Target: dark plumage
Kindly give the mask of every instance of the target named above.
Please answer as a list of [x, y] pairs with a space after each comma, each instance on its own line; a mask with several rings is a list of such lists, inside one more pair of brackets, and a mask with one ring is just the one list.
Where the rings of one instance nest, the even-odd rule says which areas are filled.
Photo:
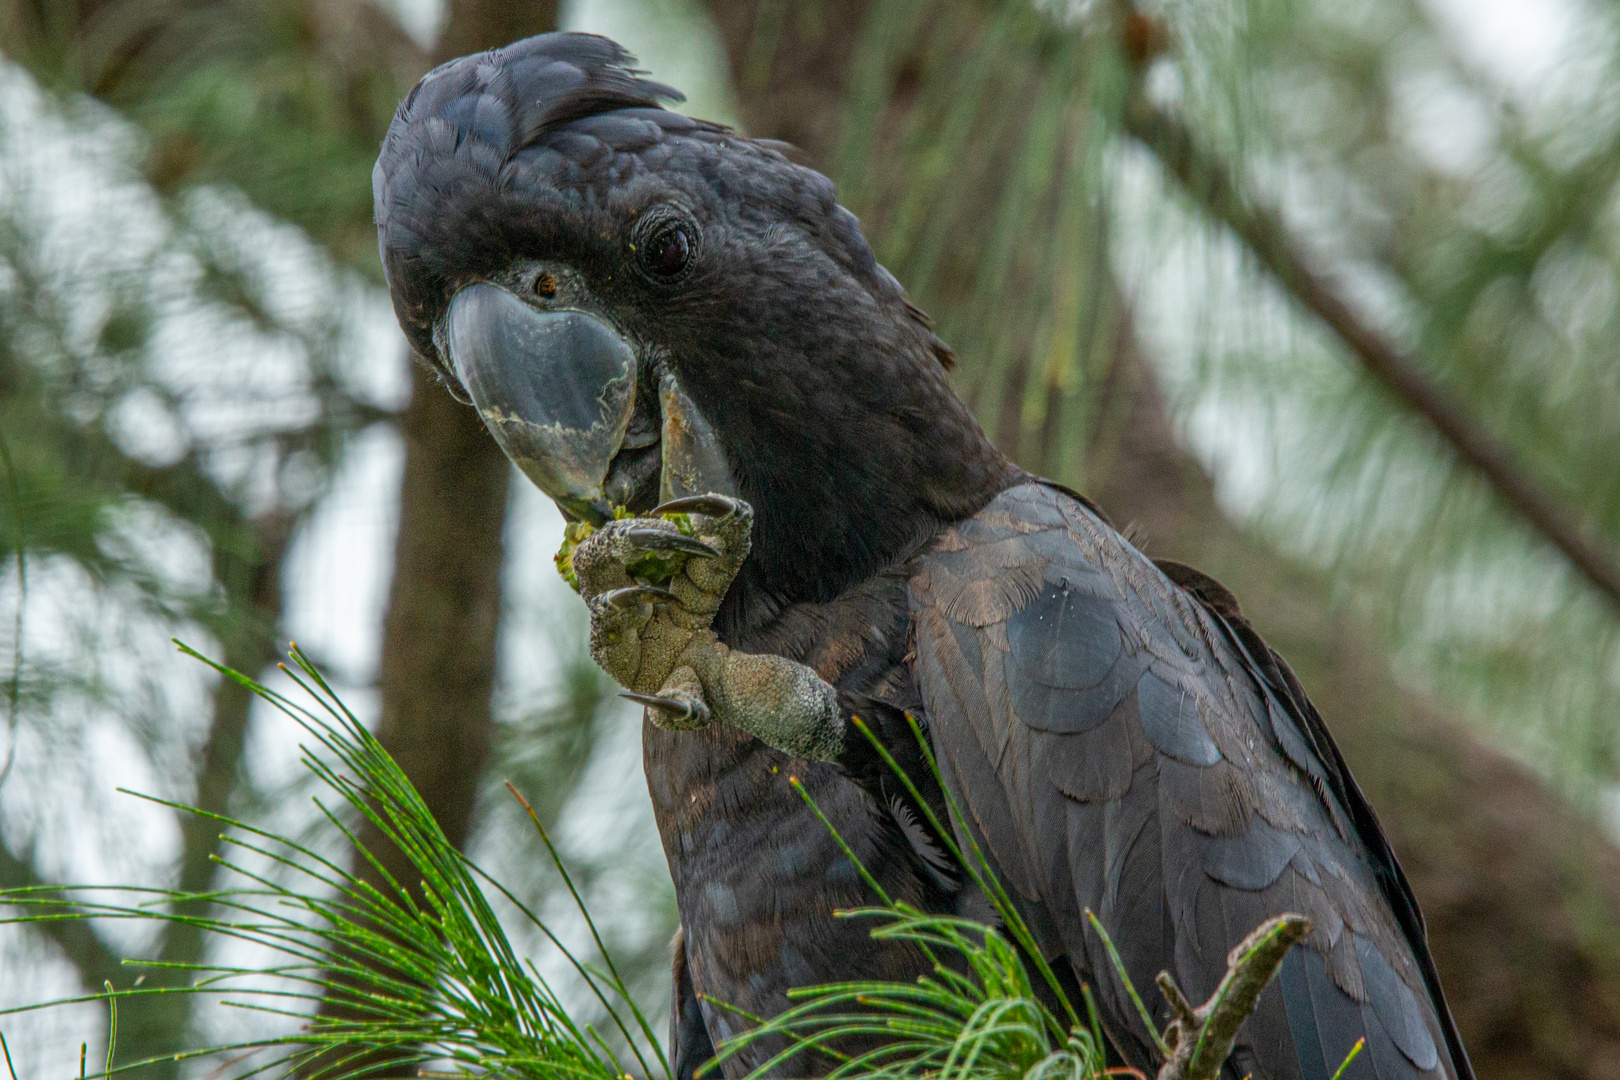
[[[400, 320], [417, 351], [450, 377], [442, 325], [456, 291], [476, 281], [538, 291], [611, 327], [639, 357], [637, 411], [609, 476], [637, 513], [657, 502], [645, 463], [659, 378], [674, 378], [712, 428], [737, 491], [755, 510], [752, 549], [714, 624], [732, 649], [798, 659], [835, 687], [841, 711], [868, 719], [915, 771], [902, 717], [922, 718], [971, 829], [1023, 906], [1045, 952], [1064, 970], [1095, 985], [1115, 1049], [1126, 1062], [1149, 1068], [1151, 1043], [1080, 914], [1091, 907], [1110, 929], [1139, 988], [1166, 968], [1199, 1000], [1215, 987], [1230, 947], [1267, 916], [1299, 910], [1316, 923], [1248, 1023], [1228, 1071], [1235, 1076], [1326, 1080], [1358, 1037], [1369, 1043], [1348, 1077], [1472, 1076], [1446, 1011], [1411, 891], [1325, 727], [1286, 666], [1255, 634], [1225, 590], [1190, 569], [1151, 564], [1080, 497], [1022, 473], [992, 447], [946, 382], [948, 351], [873, 255], [828, 181], [765, 144], [658, 108], [677, 94], [630, 71], [623, 50], [599, 37], [547, 34], [435, 70], [401, 106], [374, 173], [380, 249]], [[859, 738], [833, 762], [792, 759], [734, 727], [673, 731], [646, 726], [645, 768], [680, 905], [672, 1028], [680, 1071], [687, 1075], [737, 1023], [699, 993], [759, 1014], [781, 1009], [788, 987], [858, 977], [911, 978], [924, 968], [914, 951], [870, 943], [867, 926], [831, 914], [872, 900], [853, 867], [787, 784], [796, 775], [889, 893], [933, 911], [985, 911]], [[686, 244], [659, 269], [645, 254], [675, 221]]]

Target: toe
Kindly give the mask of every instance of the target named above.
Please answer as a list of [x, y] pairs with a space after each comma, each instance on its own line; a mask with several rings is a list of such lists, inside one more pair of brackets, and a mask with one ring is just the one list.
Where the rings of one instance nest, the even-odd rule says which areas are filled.
[[660, 603], [679, 603], [675, 594], [664, 588], [646, 585], [637, 585], [611, 590], [598, 596], [599, 601], [619, 611], [632, 610], [645, 604]]
[[718, 519], [723, 519], [731, 516], [748, 507], [747, 503], [741, 500], [717, 494], [707, 494], [683, 497], [661, 504], [652, 511], [653, 516], [682, 513], [689, 514], [699, 514]]
[[665, 552], [676, 552], [712, 558], [719, 557], [720, 551], [711, 545], [667, 528], [633, 527], [623, 531], [622, 538], [625, 543], [638, 549]]
[[685, 696], [681, 698], [642, 694], [626, 691], [619, 696], [656, 711], [655, 723], [661, 726], [673, 728], [691, 728], [705, 726], [710, 721], [710, 710], [703, 701]]

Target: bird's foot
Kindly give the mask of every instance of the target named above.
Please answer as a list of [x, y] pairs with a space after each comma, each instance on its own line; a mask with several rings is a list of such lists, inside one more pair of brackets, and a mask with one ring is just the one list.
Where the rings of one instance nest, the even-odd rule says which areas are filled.
[[710, 627], [721, 600], [749, 551], [752, 509], [742, 501], [715, 496], [680, 500], [655, 509], [652, 516], [612, 520], [581, 541], [572, 552], [572, 569], [591, 614], [590, 648], [594, 659], [619, 683], [636, 694], [659, 695], [680, 664], [680, 654], [712, 633]]
[[717, 638], [710, 624], [748, 553], [753, 511], [747, 503], [726, 496], [706, 495], [675, 500], [654, 510], [652, 516], [611, 521], [578, 544], [572, 554], [572, 567], [591, 614], [590, 648], [593, 658], [629, 692], [626, 696], [646, 706], [652, 723], [668, 728], [693, 730], [715, 720], [738, 727], [793, 756], [833, 758], [842, 746], [843, 725], [832, 688], [806, 666], [779, 656], [735, 653]]
[[673, 730], [694, 730], [708, 725], [712, 718], [700, 681], [691, 667], [681, 666], [676, 669], [655, 695], [626, 691], [620, 696], [645, 706], [648, 715], [657, 726]]

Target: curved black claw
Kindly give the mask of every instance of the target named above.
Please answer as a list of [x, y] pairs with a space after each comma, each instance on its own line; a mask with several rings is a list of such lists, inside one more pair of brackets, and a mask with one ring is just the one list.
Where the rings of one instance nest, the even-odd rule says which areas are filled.
[[688, 702], [656, 695], [646, 695], [625, 691], [620, 693], [621, 697], [667, 714], [675, 724], [683, 726], [695, 726], [707, 723], [710, 719], [710, 712], [706, 704], [701, 701]]
[[622, 535], [625, 540], [642, 549], [679, 552], [712, 558], [720, 557], [720, 551], [708, 543], [669, 530], [644, 527], [633, 527], [625, 530]]
[[678, 599], [670, 590], [648, 585], [637, 585], [608, 591], [601, 594], [598, 599], [616, 609], [627, 610], [646, 603], [662, 602], [679, 603]]
[[655, 507], [650, 513], [654, 516], [677, 513], [695, 513], [718, 519], [723, 519], [735, 513], [746, 504], [739, 500], [727, 496], [712, 494], [705, 494], [678, 498]]

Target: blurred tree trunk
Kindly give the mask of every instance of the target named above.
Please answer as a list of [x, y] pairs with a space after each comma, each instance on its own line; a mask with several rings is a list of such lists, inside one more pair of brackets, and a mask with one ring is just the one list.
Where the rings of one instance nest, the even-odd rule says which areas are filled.
[[[412, 398], [400, 421], [405, 444], [398, 536], [379, 667], [381, 710], [378, 738], [408, 774], [450, 840], [458, 846], [465, 840], [480, 773], [491, 741], [496, 636], [500, 606], [503, 527], [510, 466], [473, 411], [453, 399], [423, 365], [412, 362]], [[395, 880], [414, 885], [414, 870], [397, 849], [384, 845], [368, 821], [358, 835]]]
[[[400, 516], [378, 674], [381, 708], [377, 737], [412, 781], [449, 841], [460, 848], [466, 841], [495, 725], [492, 710], [503, 562], [503, 537], [511, 467], [474, 410], [453, 399], [433, 372], [412, 357], [412, 395], [399, 421], [406, 452], [399, 496]], [[508, 0], [454, 0], [433, 58], [436, 63], [555, 28], [556, 4]], [[362, 822], [356, 836], [369, 858], [356, 852], [354, 874], [383, 888], [386, 878], [414, 891], [420, 883], [413, 863], [368, 820]], [[352, 1006], [329, 998], [322, 1008], [329, 1015], [353, 1015]], [[331, 1063], [318, 1057], [305, 1070], [320, 1071]], [[366, 1068], [382, 1067], [382, 1060], [370, 1060]]]
[[[1162, 396], [1128, 329], [1120, 334], [1099, 430], [1112, 433], [1098, 449], [1089, 491], [1152, 555], [1187, 561], [1221, 578], [1239, 597], [1256, 625], [1292, 663], [1330, 723], [1404, 862], [1428, 918], [1432, 947], [1480, 1077], [1605, 1077], [1620, 1075], [1620, 934], [1612, 915], [1620, 906], [1620, 854], [1600, 831], [1527, 770], [1483, 743], [1462, 725], [1397, 690], [1386, 657], [1333, 610], [1324, 582], [1237, 528], [1216, 505], [1211, 480], [1175, 439]], [[842, 113], [843, 82], [870, 4], [864, 0], [798, 6], [775, 0], [708, 0], [707, 7], [722, 33], [739, 89], [743, 122], [750, 135], [794, 141], [811, 163], [827, 163]], [[909, 88], [897, 85], [893, 100], [903, 109]]]
[[[473, 410], [453, 399], [424, 364], [412, 362], [412, 397], [400, 421], [405, 444], [398, 537], [379, 668], [381, 711], [378, 738], [408, 774], [449, 839], [458, 846], [465, 842], [493, 729], [491, 698], [494, 686], [505, 520], [511, 466]], [[455, 0], [434, 55], [436, 63], [556, 28], [556, 0]], [[359, 836], [397, 882], [415, 885], [413, 868], [398, 850], [383, 843], [368, 823]]]

